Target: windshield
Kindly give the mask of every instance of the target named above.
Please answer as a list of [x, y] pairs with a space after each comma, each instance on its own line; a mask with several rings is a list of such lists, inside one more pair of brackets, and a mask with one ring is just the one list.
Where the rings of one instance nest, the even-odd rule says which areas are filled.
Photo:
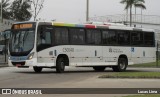
[[33, 49], [34, 46], [35, 32], [33, 29], [24, 29], [26, 30], [22, 29], [24, 30], [14, 30], [12, 33], [12, 38], [10, 42], [10, 52], [13, 53], [24, 53], [28, 52]]

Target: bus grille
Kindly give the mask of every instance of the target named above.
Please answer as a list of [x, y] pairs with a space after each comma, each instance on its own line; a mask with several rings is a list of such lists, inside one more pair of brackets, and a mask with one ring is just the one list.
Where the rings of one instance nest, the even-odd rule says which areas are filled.
[[13, 62], [11, 63], [15, 66], [19, 65], [20, 66], [24, 66], [25, 64], [25, 62]]

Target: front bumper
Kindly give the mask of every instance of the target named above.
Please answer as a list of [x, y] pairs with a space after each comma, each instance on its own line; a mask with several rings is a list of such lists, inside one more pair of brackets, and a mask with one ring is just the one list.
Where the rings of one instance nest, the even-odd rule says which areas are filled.
[[15, 66], [19, 67], [23, 66], [26, 67], [26, 66], [30, 67], [37, 66], [37, 60], [38, 59], [34, 58], [30, 60], [18, 60], [20, 61], [16, 60], [10, 60], [9, 58], [8, 63], [8, 65], [11, 66]]

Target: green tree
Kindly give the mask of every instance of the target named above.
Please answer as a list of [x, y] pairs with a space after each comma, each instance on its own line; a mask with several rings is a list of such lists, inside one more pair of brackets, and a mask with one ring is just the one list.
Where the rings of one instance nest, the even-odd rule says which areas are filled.
[[[9, 9], [10, 11], [10, 5], [9, 0], [2, 0], [2, 9], [3, 7], [2, 12], [2, 17], [6, 19], [9, 19], [10, 18], [10, 14]], [[0, 8], [1, 11], [1, 6]], [[1, 5], [1, 2], [0, 4]]]
[[[147, 8], [144, 6], [145, 0], [122, 0], [120, 3], [127, 5], [125, 7], [126, 10], [130, 9], [130, 26], [132, 26], [132, 7], [135, 6], [140, 7], [140, 6], [143, 7]], [[137, 5], [138, 5], [139, 6], [137, 6]]]
[[11, 12], [10, 10], [11, 15], [11, 19], [13, 20], [20, 21], [26, 21], [30, 20], [31, 16], [32, 18], [31, 9], [31, 1], [29, 0], [14, 0], [10, 8]]

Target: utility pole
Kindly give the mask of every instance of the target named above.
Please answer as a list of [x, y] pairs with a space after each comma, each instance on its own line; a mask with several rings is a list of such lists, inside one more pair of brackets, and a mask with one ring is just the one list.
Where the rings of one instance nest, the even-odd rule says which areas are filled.
[[141, 29], [142, 27], [142, 17], [143, 19], [142, 14], [143, 16], [142, 11], [142, 6], [141, 9]]
[[3, 10], [3, 6], [2, 2], [3, 4], [2, 0], [1, 1], [1, 24], [3, 21], [3, 14], [2, 16]]
[[159, 62], [159, 41], [157, 41], [157, 45], [156, 58], [156, 67], [158, 67], [158, 62], [159, 64], [158, 60]]
[[7, 58], [6, 57], [7, 57], [6, 53], [7, 55], [7, 42], [6, 38], [7, 40], [6, 33], [5, 31], [4, 33], [5, 45], [5, 51], [4, 49], [5, 56], [5, 62], [7, 62]]
[[87, 0], [86, 5], [86, 22], [90, 21], [89, 20], [89, 0]]

